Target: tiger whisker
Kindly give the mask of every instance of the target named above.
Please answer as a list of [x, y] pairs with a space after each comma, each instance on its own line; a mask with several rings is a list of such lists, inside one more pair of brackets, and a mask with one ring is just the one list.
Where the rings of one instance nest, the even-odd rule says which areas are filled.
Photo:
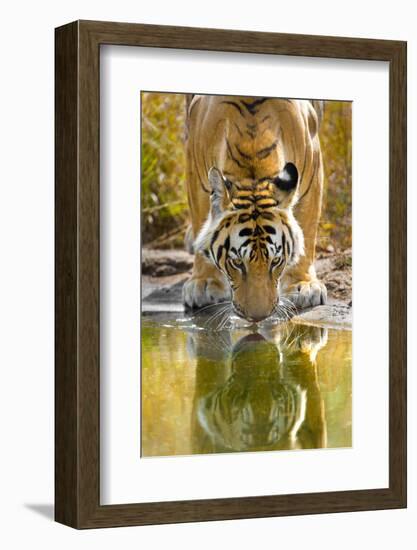
[[220, 330], [224, 330], [222, 329], [226, 327], [226, 324], [230, 317], [230, 314], [232, 310], [231, 306], [229, 306], [224, 312], [224, 316], [220, 324]]
[[232, 302], [219, 302], [221, 303], [210, 304], [199, 309], [193, 314], [193, 317], [197, 316], [204, 312], [208, 309], [218, 307], [223, 304], [229, 304]]
[[[204, 313], [204, 314], [207, 313], [207, 309], [208, 310], [214, 309], [213, 315], [214, 315], [219, 312], [219, 308], [224, 308], [222, 307], [226, 304], [222, 302], [220, 303], [211, 304], [202, 308], [196, 312], [195, 316], [197, 316]], [[211, 318], [210, 316], [209, 320]]]
[[298, 341], [302, 340], [307, 334], [307, 330], [304, 330], [304, 331], [295, 335], [294, 337], [287, 346], [288, 348], [292, 348], [293, 347], [295, 342]]
[[293, 309], [296, 313], [297, 311], [297, 307], [288, 299], [284, 296], [279, 299], [282, 301], [283, 305], [285, 305], [289, 308]]
[[214, 325], [214, 321], [219, 317], [220, 317], [223, 312], [223, 309], [219, 309], [215, 311], [212, 316], [211, 315], [207, 321], [207, 326], [211, 326]]
[[297, 312], [297, 310], [293, 304], [286, 299], [282, 297], [276, 307], [274, 313], [276, 313], [279, 317], [283, 316], [286, 321], [290, 320]]
[[291, 326], [290, 328], [288, 324], [287, 326], [287, 331], [288, 331], [284, 341], [283, 340], [282, 346], [286, 346], [289, 339], [292, 335], [295, 330], [295, 326]]
[[295, 330], [295, 327], [294, 327], [289, 334], [283, 343], [283, 346], [285, 346], [289, 348], [291, 348], [296, 340], [297, 340], [299, 336], [300, 335], [296, 333], [293, 338], [288, 343], [288, 340], [292, 335]]
[[293, 316], [297, 313], [296, 312], [294, 309], [289, 308], [285, 306], [283, 306], [282, 305], [281, 310], [284, 311], [290, 315]]
[[210, 318], [207, 323], [209, 325], [214, 326], [214, 323], [217, 319], [222, 318], [222, 317], [226, 310], [227, 308], [228, 310], [229, 306], [230, 305], [226, 304], [222, 306], [210, 317]]
[[227, 322], [231, 308], [229, 304], [222, 308], [222, 310], [218, 318], [218, 323], [216, 329], [217, 330], [222, 330], [224, 326], [225, 322]]

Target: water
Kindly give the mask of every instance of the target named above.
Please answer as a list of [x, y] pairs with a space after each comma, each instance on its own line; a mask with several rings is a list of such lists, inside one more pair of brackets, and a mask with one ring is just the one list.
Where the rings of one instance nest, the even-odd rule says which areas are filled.
[[258, 327], [233, 319], [225, 326], [221, 324], [216, 327], [204, 315], [193, 319], [177, 319], [178, 314], [162, 313], [142, 316], [142, 358], [141, 391], [142, 402], [141, 452], [143, 457], [239, 452], [348, 447], [352, 445], [351, 332], [346, 330], [335, 330], [289, 322], [266, 323]]

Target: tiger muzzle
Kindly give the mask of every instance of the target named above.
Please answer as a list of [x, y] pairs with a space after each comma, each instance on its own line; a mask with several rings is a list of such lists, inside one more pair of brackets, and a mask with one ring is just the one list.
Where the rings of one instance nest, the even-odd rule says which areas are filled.
[[237, 304], [233, 302], [233, 308], [236, 314], [241, 317], [251, 322], [259, 322], [266, 319], [272, 315], [274, 311], [275, 307], [270, 305], [267, 309], [264, 308], [260, 309], [256, 308], [256, 309], [252, 308], [248, 311], [245, 311], [242, 307]]

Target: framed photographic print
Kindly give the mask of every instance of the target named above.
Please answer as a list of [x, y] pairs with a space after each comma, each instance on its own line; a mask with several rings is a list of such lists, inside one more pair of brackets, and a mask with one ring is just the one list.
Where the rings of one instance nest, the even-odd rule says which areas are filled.
[[84, 21], [77, 21], [56, 30], [56, 520], [75, 529], [398, 508], [406, 507], [406, 46], [405, 42]]

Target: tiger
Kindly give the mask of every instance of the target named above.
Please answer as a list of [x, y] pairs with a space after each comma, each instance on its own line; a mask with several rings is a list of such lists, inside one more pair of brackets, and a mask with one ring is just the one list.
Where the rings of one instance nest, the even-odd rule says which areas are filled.
[[327, 303], [327, 288], [318, 278], [314, 267], [317, 232], [320, 217], [323, 191], [323, 163], [318, 131], [323, 112], [323, 101], [239, 96], [187, 95], [186, 183], [191, 222], [192, 251], [195, 255], [191, 277], [183, 286], [183, 302], [186, 310], [193, 310], [224, 301], [231, 301], [234, 311], [238, 316], [253, 322], [259, 322], [273, 315], [284, 296], [298, 309]]
[[196, 379], [192, 418], [193, 453], [234, 452], [288, 449], [323, 448], [327, 446], [326, 412], [317, 376], [316, 354], [327, 344], [327, 330], [322, 328], [295, 324], [290, 328], [285, 325], [278, 331], [263, 335], [258, 332], [246, 334], [228, 347], [223, 342], [219, 343], [202, 331], [195, 331], [187, 337], [193, 339], [193, 348], [196, 353]]

